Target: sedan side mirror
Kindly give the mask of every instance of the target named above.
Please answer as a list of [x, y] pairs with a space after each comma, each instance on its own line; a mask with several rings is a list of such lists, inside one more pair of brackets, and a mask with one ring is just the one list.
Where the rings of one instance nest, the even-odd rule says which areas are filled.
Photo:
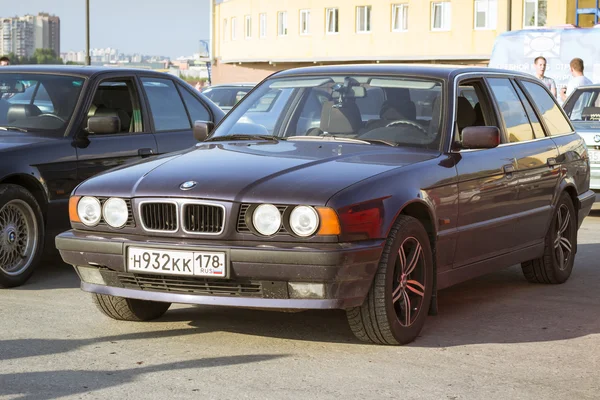
[[108, 134], [119, 133], [121, 130], [121, 123], [119, 117], [113, 116], [93, 116], [88, 119], [87, 132], [91, 134]]
[[202, 142], [207, 139], [210, 134], [214, 128], [214, 123], [209, 121], [194, 121], [193, 133], [194, 137], [198, 142]]
[[471, 127], [465, 127], [462, 131], [462, 147], [466, 149], [488, 149], [497, 147], [500, 143], [500, 133], [498, 128], [493, 126], [473, 126]]

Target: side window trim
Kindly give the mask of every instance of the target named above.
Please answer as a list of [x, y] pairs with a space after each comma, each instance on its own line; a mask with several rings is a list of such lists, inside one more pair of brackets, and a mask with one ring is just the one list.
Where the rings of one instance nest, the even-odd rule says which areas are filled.
[[541, 114], [536, 104], [531, 97], [530, 93], [527, 91], [522, 82], [522, 79], [514, 79], [512, 83], [519, 88], [526, 98], [534, 112], [538, 120], [541, 125], [544, 132], [546, 138], [551, 137], [550, 132], [547, 125], [545, 120]]
[[[541, 120], [532, 104], [531, 100], [522, 87], [518, 85], [515, 79], [511, 79], [511, 83], [523, 106], [526, 115], [533, 132], [534, 136], [534, 140], [539, 139], [543, 139], [549, 137], [548, 132], [546, 129], [545, 125], [542, 124]], [[530, 112], [528, 111], [527, 104], [528, 104], [540, 124], [542, 128], [543, 138], [539, 138], [535, 137], [535, 132], [534, 123], [531, 118]]]

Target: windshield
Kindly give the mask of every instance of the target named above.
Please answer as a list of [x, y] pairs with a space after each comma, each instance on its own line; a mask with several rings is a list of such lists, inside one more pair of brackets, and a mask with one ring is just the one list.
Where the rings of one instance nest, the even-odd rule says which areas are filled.
[[287, 140], [321, 140], [331, 138], [359, 143], [386, 144], [397, 146], [411, 146], [438, 149], [440, 144], [440, 132], [442, 83], [436, 80], [397, 76], [370, 76], [366, 75], [346, 76], [329, 75], [304, 77], [276, 78], [268, 80], [250, 94], [232, 111], [215, 132], [211, 139], [234, 135], [268, 135]]
[[79, 77], [44, 74], [28, 74], [0, 73], [0, 130], [37, 131], [63, 133], [72, 115], [83, 85], [84, 79]]
[[572, 121], [600, 121], [600, 86], [592, 88], [577, 89], [567, 101], [564, 106], [564, 110]]

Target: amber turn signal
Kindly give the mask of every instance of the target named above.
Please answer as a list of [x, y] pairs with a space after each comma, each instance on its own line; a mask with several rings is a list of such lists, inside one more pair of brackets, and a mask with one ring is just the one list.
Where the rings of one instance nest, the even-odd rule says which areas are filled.
[[317, 207], [316, 209], [319, 215], [320, 219], [320, 228], [316, 235], [340, 235], [341, 231], [339, 219], [336, 212], [332, 209], [327, 207]]
[[81, 197], [82, 196], [71, 196], [69, 200], [69, 217], [71, 222], [75, 222], [80, 223], [81, 221], [78, 214], [77, 209], [78, 203]]

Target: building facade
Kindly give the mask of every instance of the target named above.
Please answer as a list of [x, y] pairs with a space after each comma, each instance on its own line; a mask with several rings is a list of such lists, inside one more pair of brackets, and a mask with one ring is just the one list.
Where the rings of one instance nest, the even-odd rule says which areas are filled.
[[[504, 31], [575, 23], [576, 0], [324, 0], [215, 0], [213, 11], [213, 82], [259, 81], [273, 71], [299, 66], [355, 62], [419, 62], [432, 63], [487, 64], [496, 36]], [[579, 0], [581, 8], [588, 1], [592, 7], [596, 0]], [[590, 21], [581, 16], [580, 25], [589, 25]]]
[[36, 16], [30, 15], [8, 18], [0, 18], [0, 54], [7, 55], [11, 53], [21, 57], [31, 57], [37, 48], [48, 49], [52, 49], [58, 57], [60, 53], [60, 18], [46, 13], [41, 13]]

